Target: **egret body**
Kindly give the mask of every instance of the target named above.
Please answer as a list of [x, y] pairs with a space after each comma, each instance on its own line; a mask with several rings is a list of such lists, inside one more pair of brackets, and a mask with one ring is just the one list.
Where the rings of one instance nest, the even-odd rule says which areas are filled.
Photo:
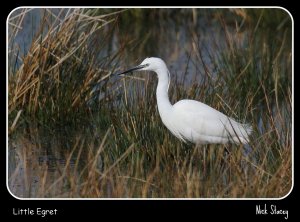
[[170, 73], [164, 61], [160, 58], [150, 57], [152, 58], [147, 58], [139, 65], [124, 72], [117, 74], [119, 75], [135, 71], [154, 71], [158, 77], [158, 83], [156, 91], [157, 103], [160, 116], [163, 123], [176, 137], [183, 141], [188, 141], [197, 144], [228, 143], [228, 142], [239, 143], [247, 143], [249, 139], [252, 129], [249, 125], [239, 123], [213, 108], [203, 103], [193, 100], [184, 99], [179, 101], [173, 105], [170, 102], [168, 95], [168, 91], [170, 80]]

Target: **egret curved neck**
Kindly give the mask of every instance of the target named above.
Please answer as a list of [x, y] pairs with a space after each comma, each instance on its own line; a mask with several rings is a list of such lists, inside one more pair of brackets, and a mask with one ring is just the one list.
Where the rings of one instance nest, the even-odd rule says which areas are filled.
[[168, 95], [168, 92], [170, 79], [170, 75], [168, 70], [167, 68], [165, 69], [160, 69], [156, 71], [158, 76], [158, 84], [156, 92], [158, 108], [161, 115], [164, 114], [165, 111], [169, 111], [172, 107], [172, 103], [171, 105]]

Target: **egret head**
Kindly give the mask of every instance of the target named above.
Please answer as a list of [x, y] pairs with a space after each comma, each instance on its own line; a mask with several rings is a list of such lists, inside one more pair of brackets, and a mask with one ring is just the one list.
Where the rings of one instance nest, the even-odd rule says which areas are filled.
[[117, 75], [119, 75], [127, 73], [134, 71], [156, 71], [162, 68], [166, 68], [166, 65], [162, 59], [154, 57], [150, 57], [145, 59], [144, 60], [141, 64], [126, 71], [122, 72]]
[[153, 71], [157, 71], [158, 69], [165, 68], [166, 66], [165, 62], [162, 59], [154, 57], [152, 57], [144, 59], [144, 61], [138, 66], [142, 66], [143, 67], [139, 70], [146, 70]]

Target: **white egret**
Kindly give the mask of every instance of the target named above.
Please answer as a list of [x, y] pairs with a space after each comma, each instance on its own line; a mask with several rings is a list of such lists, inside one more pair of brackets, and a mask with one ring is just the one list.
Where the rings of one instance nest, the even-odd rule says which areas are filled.
[[241, 143], [247, 143], [252, 130], [251, 126], [239, 123], [213, 108], [203, 103], [193, 100], [184, 99], [179, 101], [173, 105], [170, 102], [168, 95], [168, 91], [170, 80], [170, 74], [164, 61], [160, 58], [150, 57], [152, 58], [147, 58], [139, 65], [126, 71], [122, 72], [116, 75], [128, 73], [134, 71], [154, 71], [158, 77], [158, 83], [156, 91], [157, 103], [160, 116], [163, 123], [176, 137], [185, 142], [188, 141], [197, 144], [228, 143], [226, 142]]

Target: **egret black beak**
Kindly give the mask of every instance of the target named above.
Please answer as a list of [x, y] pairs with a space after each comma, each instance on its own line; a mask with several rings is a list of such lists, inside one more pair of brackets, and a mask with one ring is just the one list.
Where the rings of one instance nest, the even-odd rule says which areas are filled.
[[120, 73], [114, 74], [116, 75], [120, 75], [135, 71], [136, 70], [138, 70], [146, 67], [150, 64], [143, 64], [145, 65], [140, 65], [132, 68], [126, 71]]

